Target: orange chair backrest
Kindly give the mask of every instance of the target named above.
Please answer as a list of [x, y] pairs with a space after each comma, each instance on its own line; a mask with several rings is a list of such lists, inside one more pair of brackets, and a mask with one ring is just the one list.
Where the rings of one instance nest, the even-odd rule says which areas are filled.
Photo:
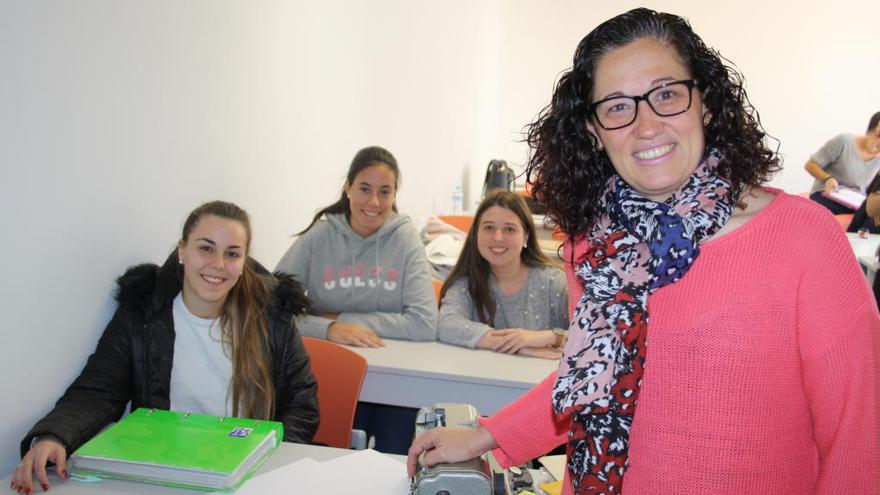
[[359, 354], [341, 345], [317, 338], [303, 337], [302, 339], [311, 361], [311, 369], [318, 383], [318, 396], [320, 419], [320, 424], [313, 441], [333, 447], [349, 449], [351, 445], [351, 433], [358, 399], [367, 368], [367, 360]]
[[839, 214], [835, 215], [836, 219], [844, 230], [845, 231], [847, 230], [855, 214], [849, 213], [844, 214]]
[[442, 282], [438, 280], [432, 280], [433, 287], [435, 295], [435, 299], [439, 305], [440, 299], [440, 295], [443, 283], [444, 282]]
[[460, 230], [465, 233], [467, 233], [474, 221], [474, 217], [467, 215], [442, 215], [437, 217], [444, 222]]

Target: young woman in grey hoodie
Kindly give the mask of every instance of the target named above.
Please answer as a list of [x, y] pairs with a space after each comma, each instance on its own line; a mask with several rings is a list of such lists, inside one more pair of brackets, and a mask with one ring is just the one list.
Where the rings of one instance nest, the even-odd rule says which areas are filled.
[[369, 147], [359, 151], [352, 161], [340, 199], [335, 203], [318, 211], [310, 225], [303, 231], [278, 264], [276, 270], [291, 274], [307, 288], [311, 303], [310, 314], [299, 318], [297, 324], [302, 334], [360, 347], [374, 347], [382, 345], [382, 337], [421, 341], [436, 340], [437, 307], [432, 285], [430, 268], [419, 236], [409, 217], [396, 213], [395, 198], [400, 176], [395, 157], [381, 147]]
[[[391, 153], [379, 146], [359, 150], [352, 161], [340, 199], [335, 203], [319, 211], [280, 261], [276, 270], [291, 274], [307, 288], [311, 303], [310, 314], [298, 318], [297, 324], [302, 334], [360, 347], [383, 346], [382, 337], [412, 340], [435, 340], [438, 311], [431, 280], [431, 273], [421, 241], [409, 217], [397, 213], [395, 201], [400, 175], [396, 160]], [[384, 452], [405, 454], [413, 437], [416, 409], [359, 402], [354, 426], [375, 438], [375, 449]]]

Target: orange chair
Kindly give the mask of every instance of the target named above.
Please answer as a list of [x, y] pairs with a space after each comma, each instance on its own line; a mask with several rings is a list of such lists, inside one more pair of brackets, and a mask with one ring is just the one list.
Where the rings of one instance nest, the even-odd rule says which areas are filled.
[[320, 419], [320, 424], [313, 441], [333, 447], [348, 449], [352, 446], [352, 429], [359, 396], [367, 368], [367, 360], [359, 354], [341, 345], [317, 338], [303, 337], [303, 342], [311, 360], [311, 369], [318, 383], [318, 396]]
[[844, 230], [845, 232], [852, 221], [854, 214], [850, 213], [840, 214], [834, 215]]
[[474, 216], [464, 215], [442, 215], [437, 217], [444, 222], [466, 233], [468, 232], [474, 220]]
[[433, 287], [435, 295], [435, 299], [439, 305], [440, 299], [440, 295], [442, 288], [443, 282], [435, 279], [436, 280], [432, 280]]

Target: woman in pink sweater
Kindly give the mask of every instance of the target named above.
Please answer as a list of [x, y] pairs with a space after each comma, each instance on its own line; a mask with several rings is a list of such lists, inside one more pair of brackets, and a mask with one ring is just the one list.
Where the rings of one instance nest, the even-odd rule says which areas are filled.
[[[880, 320], [872, 296], [843, 233], [830, 215], [806, 200], [761, 186], [778, 167], [777, 153], [766, 148], [765, 135], [743, 89], [741, 76], [709, 49], [681, 17], [638, 8], [603, 23], [580, 41], [571, 70], [561, 78], [551, 103], [532, 126], [528, 138], [533, 151], [528, 170], [535, 195], [568, 238], [565, 248], [572, 324], [558, 372], [474, 430], [434, 429], [417, 438], [409, 452], [409, 471], [414, 473], [419, 455], [425, 465], [468, 459], [492, 449], [503, 465], [519, 464], [566, 443], [568, 461], [563, 493], [582, 494], [876, 494], [880, 488], [880, 427], [878, 421], [880, 358]], [[809, 224], [811, 238], [801, 235]]]

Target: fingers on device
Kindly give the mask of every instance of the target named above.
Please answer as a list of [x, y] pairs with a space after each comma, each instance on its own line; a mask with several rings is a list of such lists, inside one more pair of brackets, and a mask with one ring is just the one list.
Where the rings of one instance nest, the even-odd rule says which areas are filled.
[[[490, 451], [480, 457], [462, 462], [441, 464], [432, 467], [420, 466], [412, 480], [410, 495], [510, 495], [508, 472], [502, 469]], [[462, 428], [476, 428], [479, 415], [475, 408], [469, 404], [446, 403], [438, 403], [433, 406], [420, 409], [417, 415], [415, 427], [416, 438], [426, 431], [437, 427]]]

